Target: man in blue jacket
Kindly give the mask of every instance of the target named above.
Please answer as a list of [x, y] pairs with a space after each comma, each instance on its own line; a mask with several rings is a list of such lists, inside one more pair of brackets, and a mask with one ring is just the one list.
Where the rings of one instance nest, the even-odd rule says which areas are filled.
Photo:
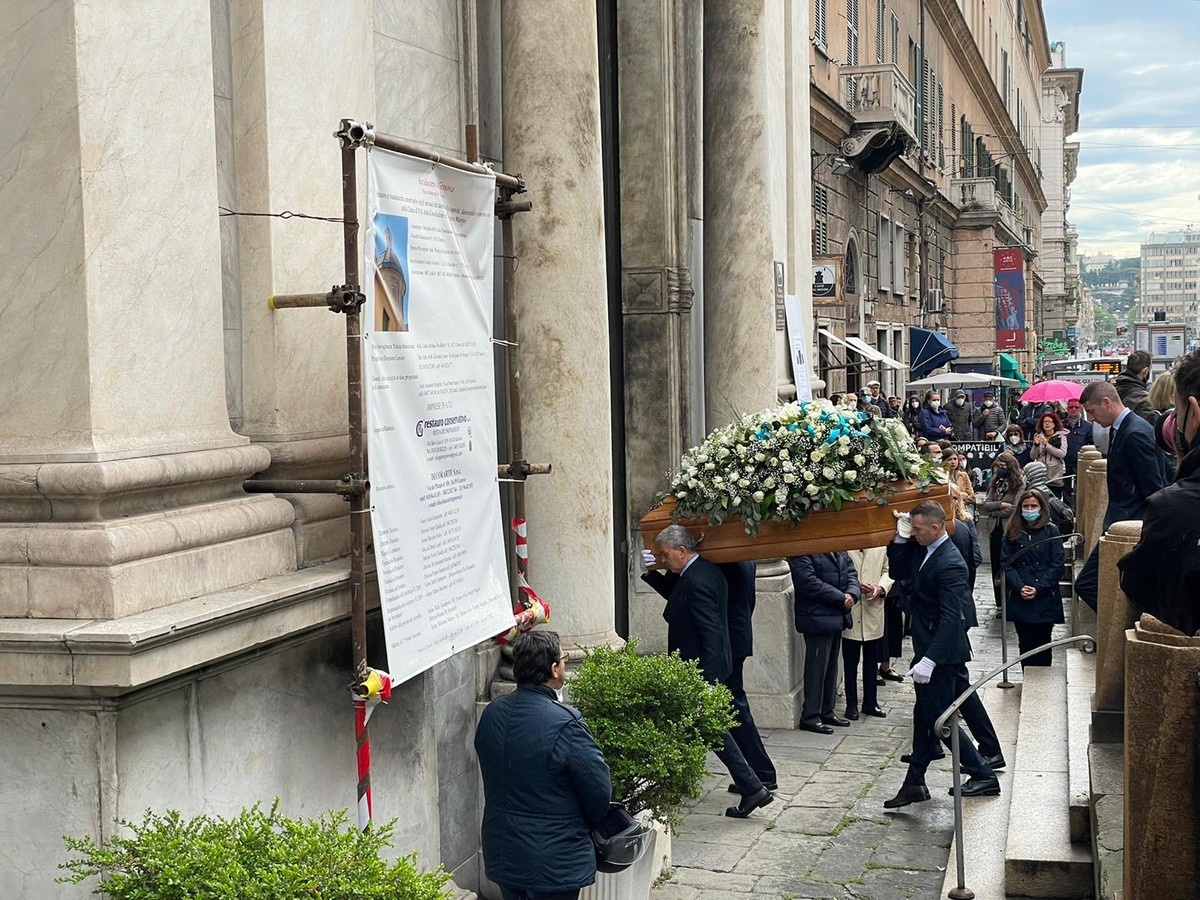
[[836, 697], [840, 640], [843, 629], [852, 626], [852, 609], [861, 597], [856, 569], [846, 552], [833, 552], [790, 557], [788, 563], [795, 591], [794, 610], [796, 631], [804, 636], [805, 654], [801, 729], [823, 734], [833, 734], [833, 726], [848, 727], [850, 721], [834, 713]]
[[534, 631], [519, 637], [513, 646], [517, 690], [491, 702], [481, 716], [476, 732], [475, 746], [483, 776], [485, 799], [482, 840], [487, 876], [500, 886], [504, 900], [575, 900], [581, 888], [595, 883], [596, 857], [590, 831], [608, 814], [612, 788], [609, 769], [599, 748], [578, 711], [559, 702], [556, 692], [564, 685], [567, 656], [562, 653], [558, 634], [552, 631]]

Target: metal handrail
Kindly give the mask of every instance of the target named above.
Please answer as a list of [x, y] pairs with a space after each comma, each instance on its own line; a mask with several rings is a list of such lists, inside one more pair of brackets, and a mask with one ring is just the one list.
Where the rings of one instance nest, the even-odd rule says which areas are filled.
[[965, 886], [965, 870], [962, 815], [962, 787], [959, 715], [962, 704], [985, 684], [998, 674], [1034, 655], [1068, 644], [1082, 643], [1086, 652], [1093, 652], [1095, 648], [1095, 638], [1089, 635], [1080, 635], [1049, 642], [1022, 654], [1012, 661], [1004, 663], [976, 681], [953, 702], [936, 720], [933, 727], [934, 735], [941, 739], [950, 738], [953, 779], [956, 854], [958, 883], [947, 895], [952, 900], [973, 900], [975, 894]]
[[[1008, 663], [1007, 611], [1008, 599], [1008, 584], [1005, 571], [1024, 555], [1039, 546], [1055, 541], [1067, 542], [1075, 538], [1083, 539], [1083, 535], [1077, 532], [1043, 538], [1021, 549], [1006, 561], [992, 561], [998, 564], [1002, 584], [1001, 597], [1001, 639], [1002, 663]], [[1005, 666], [1005, 679], [996, 685], [1003, 689], [1010, 689], [1015, 686], [1007, 678], [1007, 666]], [[1075, 569], [1073, 563], [1070, 569], [1070, 578], [1072, 599], [1075, 593]], [[1002, 546], [1005, 539], [1002, 534]]]

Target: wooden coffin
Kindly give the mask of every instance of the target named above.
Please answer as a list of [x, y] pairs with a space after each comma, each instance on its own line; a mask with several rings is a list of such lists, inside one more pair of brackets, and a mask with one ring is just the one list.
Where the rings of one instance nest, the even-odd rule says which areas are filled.
[[[704, 518], [680, 519], [678, 523], [688, 527], [697, 538], [699, 552], [704, 558], [716, 563], [765, 559], [884, 546], [892, 540], [896, 531], [895, 511], [906, 512], [925, 499], [936, 499], [946, 512], [948, 530], [953, 530], [953, 518], [948, 485], [931, 485], [926, 494], [912, 486], [889, 496], [886, 506], [865, 499], [845, 504], [841, 510], [829, 509], [811, 513], [800, 524], [792, 525], [771, 521], [762, 522], [757, 537], [749, 537], [739, 517], [732, 517], [719, 525], [712, 525]], [[655, 550], [655, 536], [671, 523], [676, 503], [674, 497], [667, 497], [662, 504], [650, 510], [639, 522], [645, 548]]]

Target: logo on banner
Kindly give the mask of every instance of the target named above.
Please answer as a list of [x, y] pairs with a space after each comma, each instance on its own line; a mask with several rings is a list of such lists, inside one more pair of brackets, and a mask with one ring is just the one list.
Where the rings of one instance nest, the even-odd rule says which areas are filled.
[[995, 315], [996, 347], [1001, 350], [1020, 350], [1026, 347], [1024, 266], [1023, 252], [1015, 247], [994, 250]]

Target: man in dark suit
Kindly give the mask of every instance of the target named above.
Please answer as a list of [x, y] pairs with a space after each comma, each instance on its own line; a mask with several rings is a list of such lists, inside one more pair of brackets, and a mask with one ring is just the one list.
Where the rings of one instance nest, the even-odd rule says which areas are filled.
[[[667, 644], [669, 651], [678, 651], [682, 659], [697, 661], [706, 679], [723, 684], [732, 674], [728, 611], [728, 586], [724, 575], [717, 566], [699, 557], [693, 535], [682, 525], [670, 525], [656, 536], [657, 554], [643, 550], [644, 580], [668, 601], [663, 614], [668, 624]], [[739, 805], [726, 809], [726, 816], [744, 818], [754, 810], [772, 802], [774, 797], [751, 768], [731, 733], [725, 732], [723, 747], [715, 752], [728, 770], [741, 797]], [[658, 565], [665, 565], [669, 573], [656, 572]]]
[[[905, 781], [897, 795], [884, 803], [884, 808], [893, 809], [930, 799], [924, 776], [929, 764], [940, 752], [933, 728], [935, 721], [970, 684], [965, 664], [972, 656], [963, 620], [964, 594], [969, 591], [967, 565], [945, 531], [945, 513], [935, 501], [922, 501], [907, 515], [898, 518], [897, 537], [888, 547], [889, 569], [893, 574], [908, 573], [908, 609], [915, 661], [910, 671], [916, 687], [913, 746]], [[1001, 791], [997, 777], [971, 741], [960, 731], [961, 765], [970, 777], [962, 789], [962, 796], [995, 796]]]
[[852, 609], [861, 596], [857, 574], [847, 552], [834, 552], [790, 557], [788, 561], [795, 593], [794, 612], [796, 631], [804, 636], [805, 651], [803, 700], [800, 729], [823, 734], [833, 734], [832, 726], [849, 727], [850, 721], [834, 713], [841, 632], [852, 625]]
[[[777, 772], [767, 752], [754, 720], [744, 686], [743, 672], [745, 660], [753, 655], [753, 639], [752, 618], [756, 602], [756, 565], [752, 562], [732, 562], [718, 565], [728, 585], [728, 629], [732, 661], [731, 675], [724, 681], [733, 696], [738, 725], [730, 731], [746, 761], [769, 791], [777, 790]], [[737, 784], [728, 787], [731, 792], [737, 792]]]
[[[1083, 390], [1080, 400], [1091, 421], [1110, 430], [1106, 478], [1109, 499], [1102, 527], [1105, 531], [1115, 522], [1127, 520], [1142, 520], [1149, 497], [1165, 486], [1161, 455], [1155, 443], [1153, 427], [1123, 404], [1115, 387], [1107, 382], [1091, 382]], [[1097, 544], [1076, 579], [1076, 594], [1093, 609], [1097, 609], [1099, 544]]]

